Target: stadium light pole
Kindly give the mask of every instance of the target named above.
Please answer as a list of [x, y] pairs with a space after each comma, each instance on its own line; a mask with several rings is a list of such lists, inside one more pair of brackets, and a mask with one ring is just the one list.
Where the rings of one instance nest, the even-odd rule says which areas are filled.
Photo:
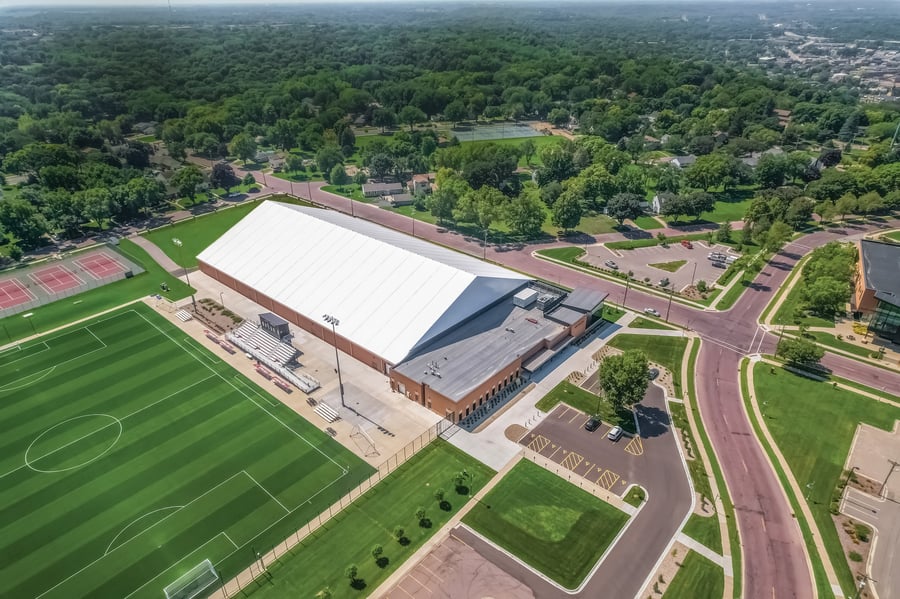
[[346, 408], [344, 396], [344, 390], [342, 382], [341, 372], [339, 358], [339, 353], [336, 341], [336, 326], [340, 324], [339, 320], [333, 316], [327, 314], [323, 315], [323, 319], [326, 323], [331, 324], [333, 332], [333, 342], [334, 342], [337, 371], [339, 382], [339, 388], [341, 403], [342, 407]]
[[[173, 237], [172, 240], [173, 244], [179, 248], [179, 258], [183, 263], [183, 241], [176, 237]], [[188, 269], [185, 267], [183, 267], [184, 274], [188, 285], [191, 286], [189, 279]], [[192, 293], [191, 295], [192, 305], [196, 311], [196, 303], [194, 293]]]

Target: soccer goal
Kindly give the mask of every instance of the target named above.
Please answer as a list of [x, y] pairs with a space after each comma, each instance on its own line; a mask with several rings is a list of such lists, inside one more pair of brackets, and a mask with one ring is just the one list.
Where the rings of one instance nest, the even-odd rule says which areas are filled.
[[180, 577], [174, 582], [165, 587], [164, 591], [167, 599], [193, 599], [217, 582], [219, 578], [210, 560], [207, 559], [202, 562]]

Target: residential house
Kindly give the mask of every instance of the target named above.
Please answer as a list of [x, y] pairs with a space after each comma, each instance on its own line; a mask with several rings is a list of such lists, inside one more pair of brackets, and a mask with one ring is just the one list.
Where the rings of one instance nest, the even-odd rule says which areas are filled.
[[419, 174], [413, 175], [410, 184], [411, 193], [415, 195], [431, 193], [434, 182], [435, 173], [428, 173], [426, 174]]
[[398, 193], [385, 196], [385, 200], [393, 207], [397, 207], [411, 205], [415, 202], [415, 198], [412, 194], [406, 193]]
[[362, 190], [364, 197], [381, 197], [391, 195], [399, 194], [403, 193], [403, 187], [401, 183], [367, 183], [362, 185]]

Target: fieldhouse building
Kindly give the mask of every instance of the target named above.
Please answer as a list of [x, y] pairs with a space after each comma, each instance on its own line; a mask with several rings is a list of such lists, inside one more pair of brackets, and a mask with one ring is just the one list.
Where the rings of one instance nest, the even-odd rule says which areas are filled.
[[[580, 290], [568, 295], [560, 289], [542, 285], [520, 274], [369, 222], [332, 211], [265, 201], [198, 256], [200, 270], [281, 317], [389, 376], [393, 389], [457, 423], [554, 356], [563, 346], [587, 329], [607, 294], [598, 291]], [[328, 313], [340, 321], [337, 336], [322, 318]]]
[[873, 334], [895, 343], [900, 343], [900, 245], [861, 239], [857, 244], [859, 258], [856, 272], [854, 293], [851, 299], [851, 310], [859, 316], [868, 319], [868, 330]]

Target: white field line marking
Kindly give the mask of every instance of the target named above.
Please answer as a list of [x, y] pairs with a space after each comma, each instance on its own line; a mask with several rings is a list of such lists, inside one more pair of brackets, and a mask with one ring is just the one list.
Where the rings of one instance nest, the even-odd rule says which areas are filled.
[[264, 487], [250, 474], [246, 470], [242, 470], [242, 472], [261, 489], [287, 513], [289, 514], [291, 511], [286, 507], [276, 498]]
[[[44, 348], [37, 352], [17, 358], [14, 360], [7, 362], [3, 362], [0, 366], [9, 366], [19, 361], [28, 359], [51, 349], [45, 340], [39, 343], [44, 345]], [[13, 349], [18, 349], [18, 351], [22, 352], [38, 346], [40, 344], [35, 344], [23, 349], [20, 344], [14, 348], [9, 348], [2, 353], [8, 352]]]
[[[59, 362], [45, 370], [51, 370], [57, 367], [79, 359], [98, 351], [100, 351], [107, 348], [107, 345], [85, 326], [69, 332], [70, 334], [80, 330], [87, 330], [102, 346], [86, 352], [72, 358]], [[4, 365], [8, 365], [18, 361], [27, 359], [50, 349], [49, 341], [58, 339], [62, 337], [62, 336], [49, 340], [45, 340], [44, 342], [46, 349], [31, 355], [20, 358]], [[21, 378], [11, 382], [10, 384], [15, 383], [26, 377], [21, 377]], [[33, 376], [44, 371], [43, 370], [26, 376]], [[0, 388], [0, 392], [6, 389], [4, 388]]]
[[[125, 526], [112, 540], [103, 555], [108, 554], [112, 549], [117, 539], [134, 524], [146, 517], [150, 515], [161, 511], [175, 509], [179, 509], [185, 506], [169, 506], [150, 511], [140, 516]], [[127, 539], [125, 542], [143, 533], [147, 529], [143, 529], [138, 532]]]
[[[349, 468], [338, 463], [331, 457], [289, 426], [283, 421], [236, 386], [222, 375], [214, 370], [206, 363], [198, 359], [198, 362], [211, 371], [214, 375], [219, 377], [236, 391], [269, 415], [285, 428], [306, 444], [340, 469], [343, 475], [347, 474]], [[143, 315], [135, 311], [133, 312], [143, 319], [151, 326], [168, 338], [182, 349], [184, 349], [178, 342], [155, 324], [151, 322]], [[190, 351], [186, 350], [191, 356], [196, 358]]]
[[231, 538], [224, 530], [220, 533], [225, 536], [234, 546], [236, 550], [241, 548], [231, 539]]
[[[142, 534], [148, 531], [162, 523], [193, 503], [212, 492], [240, 474], [239, 472], [232, 475], [202, 494], [197, 497], [177, 511], [163, 518], [143, 531]], [[65, 583], [93, 565], [106, 557], [109, 554], [105, 554], [88, 564], [36, 597], [38, 599]], [[113, 553], [126, 545], [136, 538], [137, 536], [129, 539], [113, 549], [110, 553]], [[200, 547], [210, 542], [213, 538], [202, 545]]]
[[[214, 356], [210, 357], [201, 352], [200, 355], [203, 360], [211, 364], [220, 364], [221, 360]], [[185, 344], [193, 349], [198, 350], [199, 346], [192, 338], [186, 337], [184, 339]]]
[[[164, 574], [168, 570], [198, 551], [210, 543], [218, 537], [223, 535], [228, 538], [224, 532], [219, 532], [202, 544], [196, 547], [172, 563], [173, 564], [146, 582], [124, 597], [123, 599], [127, 599]], [[228, 540], [233, 544], [235, 543], [229, 538]]]
[[[48, 369], [20, 378], [6, 385], [0, 386], [0, 391], [12, 391], [27, 387], [40, 381], [55, 370], [56, 366], [53, 366]], [[38, 375], [41, 375], [39, 377], [33, 380], [27, 380]], [[9, 386], [17, 383], [20, 383], [18, 385], [11, 387]]]
[[85, 325], [84, 330], [88, 331], [104, 348], [108, 347], [107, 344], [100, 339], [90, 328], [90, 326], [86, 326]]
[[267, 402], [271, 406], [275, 407], [278, 405], [271, 400], [261, 395], [241, 380], [237, 374], [233, 378], [239, 384], [257, 397]]
[[[118, 419], [120, 421], [125, 420], [135, 415], [193, 387], [214, 378], [212, 375], [204, 379], [199, 380], [160, 399], [144, 406]], [[104, 430], [116, 424], [116, 422], [110, 422], [110, 423], [77, 438], [45, 454], [31, 460], [33, 464], [60, 451], [86, 438]], [[21, 466], [0, 476], [1, 479], [25, 466]]]

